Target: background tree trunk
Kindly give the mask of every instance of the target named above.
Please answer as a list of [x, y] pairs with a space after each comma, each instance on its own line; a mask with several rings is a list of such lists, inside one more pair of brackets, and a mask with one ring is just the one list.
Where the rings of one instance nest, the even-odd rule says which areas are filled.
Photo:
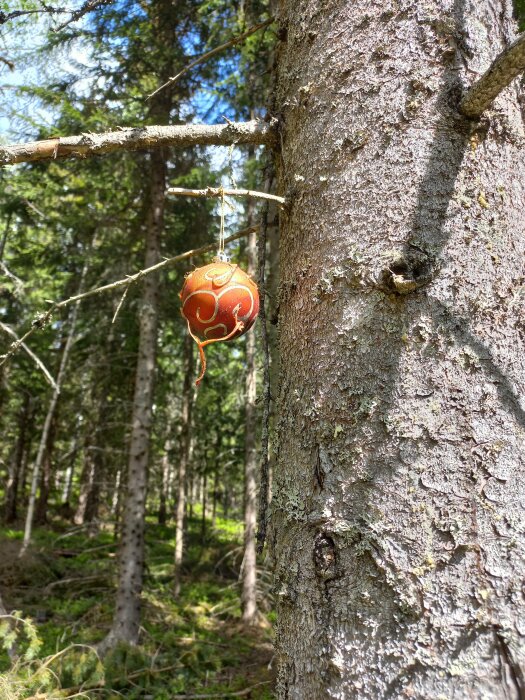
[[164, 453], [161, 462], [161, 479], [159, 499], [158, 524], [162, 525], [166, 525], [167, 521], [167, 503], [169, 495], [172, 474], [171, 465], [171, 457], [172, 447], [171, 440], [167, 439], [164, 445]]
[[[24, 531], [24, 536], [20, 555], [24, 554], [31, 541], [38, 486], [47, 449], [50, 445], [50, 439], [61, 389], [65, 378], [69, 357], [75, 337], [76, 324], [78, 313], [78, 302], [76, 302], [70, 310], [68, 322], [69, 328], [66, 341], [63, 348], [55, 384], [47, 410], [41, 435], [37, 454], [34, 465]], [[78, 293], [81, 293], [87, 271], [87, 261], [83, 267], [80, 278]], [[47, 494], [44, 502], [47, 504]], [[42, 515], [42, 509], [39, 514]]]
[[[133, 645], [138, 642], [140, 619], [140, 596], [142, 591], [144, 560], [144, 537], [147, 479], [156, 357], [159, 279], [156, 273], [145, 278], [139, 318], [139, 344], [132, 414], [127, 489], [122, 526], [119, 566], [119, 581], [116, 602], [116, 610], [111, 630], [99, 648], [103, 651], [121, 640]], [[160, 238], [164, 223], [164, 214], [166, 178], [166, 154], [162, 151], [151, 152], [150, 187], [150, 199], [146, 229], [146, 244], [145, 267], [153, 266], [160, 259]]]
[[177, 485], [177, 496], [175, 526], [176, 530], [174, 560], [174, 595], [179, 597], [181, 588], [181, 571], [184, 549], [185, 519], [187, 484], [187, 473], [191, 447], [191, 437], [192, 411], [195, 392], [193, 387], [194, 375], [193, 347], [194, 341], [188, 333], [184, 340], [184, 354], [183, 375], [180, 444]]
[[279, 454], [274, 483], [272, 544], [278, 594], [279, 698], [473, 698], [487, 700], [524, 697], [525, 615], [522, 586], [525, 572], [524, 500], [524, 380], [523, 315], [525, 172], [524, 128], [515, 83], [498, 98], [488, 118], [473, 124], [456, 113], [462, 87], [483, 71], [514, 35], [510, 4], [502, 0], [405, 2], [281, 0], [278, 10], [281, 42], [278, 49], [277, 111], [282, 117], [282, 153], [277, 160], [281, 192], [291, 200], [281, 230]]
[[[256, 533], [257, 499], [257, 467], [256, 430], [257, 413], [256, 408], [256, 336], [254, 332], [248, 332], [246, 336], [246, 366], [245, 389], [245, 460], [244, 479], [245, 483], [244, 500], [244, 554], [242, 572], [242, 617], [244, 624], [250, 625], [255, 622], [257, 615]], [[247, 248], [247, 273], [255, 278], [256, 270], [257, 245], [255, 232], [249, 236]]]
[[17, 518], [17, 514], [19, 483], [24, 453], [26, 448], [28, 424], [31, 411], [32, 397], [27, 393], [25, 393], [19, 415], [18, 422], [18, 434], [16, 444], [9, 462], [8, 469], [8, 475], [5, 492], [4, 515], [4, 522], [7, 524], [13, 523]]

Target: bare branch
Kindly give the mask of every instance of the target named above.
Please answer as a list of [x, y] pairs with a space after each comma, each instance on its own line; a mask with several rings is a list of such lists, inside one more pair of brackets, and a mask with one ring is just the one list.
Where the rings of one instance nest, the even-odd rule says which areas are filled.
[[71, 12], [72, 11], [65, 8], [60, 8], [44, 7], [38, 9], [18, 10], [8, 13], [0, 12], [0, 24], [3, 24], [9, 21], [18, 17], [27, 15], [36, 14], [55, 14]]
[[271, 18], [266, 21], [253, 26], [243, 33], [235, 37], [221, 45], [207, 52], [191, 62], [183, 69], [179, 73], [172, 77], [147, 97], [147, 99], [150, 99], [164, 89], [175, 82], [197, 65], [205, 61], [214, 55], [226, 49], [239, 43], [260, 29], [267, 27], [274, 22], [274, 18]]
[[[197, 249], [193, 249], [179, 255], [163, 260], [155, 265], [116, 281], [74, 296], [59, 302], [48, 302], [52, 305], [45, 313], [41, 313], [32, 321], [31, 328], [19, 339], [14, 342], [7, 353], [0, 356], [0, 367], [4, 364], [23, 346], [25, 341], [38, 330], [45, 327], [55, 312], [71, 304], [87, 298], [125, 287], [127, 289], [132, 284], [148, 275], [173, 266], [177, 263], [192, 257], [216, 250], [216, 244], [212, 243]], [[248, 235], [252, 232], [260, 230], [258, 226], [253, 226], [237, 232], [226, 238], [224, 242], [226, 244]]]
[[285, 198], [267, 193], [263, 192], [243, 189], [234, 189], [216, 188], [208, 187], [204, 189], [190, 189], [174, 187], [168, 189], [166, 194], [171, 195], [176, 195], [192, 197], [198, 197], [219, 198], [223, 196], [249, 197], [259, 199], [275, 201], [281, 204], [285, 204]]
[[261, 681], [251, 686], [239, 691], [231, 691], [207, 694], [177, 694], [171, 696], [172, 700], [202, 700], [237, 697], [242, 697], [248, 695], [256, 688], [260, 686], [269, 684], [272, 681]]
[[54, 32], [60, 31], [66, 27], [70, 24], [80, 19], [88, 13], [93, 11], [99, 7], [105, 5], [111, 4], [112, 0], [87, 0], [80, 9], [73, 13], [70, 19], [65, 22], [55, 29], [54, 28]]
[[163, 146], [184, 147], [199, 145], [219, 145], [248, 144], [274, 146], [276, 139], [276, 120], [269, 122], [253, 120], [248, 122], [240, 122], [223, 125], [198, 125], [194, 124], [124, 128], [115, 131], [98, 134], [85, 133], [77, 136], [59, 137], [23, 144], [0, 147], [0, 165], [8, 165], [23, 162], [31, 162], [43, 160], [53, 160], [59, 158], [84, 158], [119, 151], [129, 151], [165, 147]]
[[525, 71], [525, 33], [523, 33], [506, 49], [498, 55], [484, 75], [470, 87], [466, 94], [462, 99], [459, 106], [459, 111], [466, 116], [473, 119], [479, 118], [504, 88], [510, 84], [512, 80]]
[[19, 347], [23, 349], [34, 362], [44, 375], [47, 381], [54, 390], [57, 390], [57, 386], [52, 376], [45, 366], [43, 362], [39, 359], [37, 355], [33, 353], [25, 343], [21, 342], [16, 333], [8, 326], [1, 322], [0, 323], [0, 327], [6, 334], [10, 336], [18, 343], [20, 343]]
[[8, 66], [8, 68], [12, 71], [14, 71], [15, 67], [15, 64], [11, 61], [10, 61], [6, 58], [2, 56], [0, 56], [0, 62], [1, 62]]

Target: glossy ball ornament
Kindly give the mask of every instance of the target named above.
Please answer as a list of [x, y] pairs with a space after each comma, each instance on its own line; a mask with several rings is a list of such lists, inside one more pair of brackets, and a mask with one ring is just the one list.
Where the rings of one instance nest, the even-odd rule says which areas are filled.
[[181, 313], [187, 321], [189, 331], [199, 347], [202, 368], [201, 373], [196, 383], [199, 384], [206, 370], [206, 361], [203, 348], [212, 342], [227, 341], [242, 335], [253, 325], [259, 310], [259, 296], [257, 286], [249, 276], [236, 265], [227, 262], [217, 261], [195, 270], [187, 275], [180, 296], [182, 304]]

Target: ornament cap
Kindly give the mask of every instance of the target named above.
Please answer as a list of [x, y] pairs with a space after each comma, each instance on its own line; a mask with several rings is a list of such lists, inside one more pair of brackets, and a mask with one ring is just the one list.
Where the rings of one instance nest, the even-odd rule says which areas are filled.
[[230, 263], [231, 258], [224, 251], [220, 251], [213, 259], [213, 263]]

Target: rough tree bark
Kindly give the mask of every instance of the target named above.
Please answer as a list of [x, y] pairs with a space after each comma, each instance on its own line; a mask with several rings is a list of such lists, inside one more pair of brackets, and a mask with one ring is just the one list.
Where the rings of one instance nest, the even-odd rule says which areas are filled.
[[[102, 653], [120, 641], [135, 645], [138, 641], [140, 620], [140, 598], [143, 583], [145, 512], [150, 439], [157, 342], [159, 277], [156, 273], [145, 278], [139, 315], [139, 343], [131, 424], [131, 431], [127, 478], [127, 487], [122, 525], [119, 564], [119, 578], [115, 613], [111, 630], [99, 647]], [[166, 165], [166, 154], [162, 151], [155, 151], [150, 154], [150, 196], [146, 225], [146, 237], [145, 268], [160, 261], [160, 238], [164, 224]]]
[[281, 228], [279, 451], [274, 483], [272, 541], [278, 599], [279, 697], [288, 699], [469, 698], [488, 700], [525, 697], [525, 612], [522, 586], [525, 572], [525, 403], [525, 361], [523, 324], [524, 286], [525, 135], [514, 83], [502, 93], [482, 122], [470, 122], [456, 112], [462, 91], [515, 36], [510, 4], [501, 0], [334, 0], [280, 0], [277, 109], [282, 119], [282, 152], [277, 159], [281, 193], [291, 200]]
[[[254, 332], [249, 332], [246, 337], [245, 415], [245, 455], [244, 478], [244, 554], [242, 572], [242, 619], [244, 624], [251, 625], [256, 621], [257, 615], [256, 536], [257, 496], [257, 472], [256, 427], [257, 421], [256, 398], [256, 336]], [[257, 251], [256, 234], [252, 233], [248, 238], [247, 249], [247, 273], [254, 278], [256, 273]]]

